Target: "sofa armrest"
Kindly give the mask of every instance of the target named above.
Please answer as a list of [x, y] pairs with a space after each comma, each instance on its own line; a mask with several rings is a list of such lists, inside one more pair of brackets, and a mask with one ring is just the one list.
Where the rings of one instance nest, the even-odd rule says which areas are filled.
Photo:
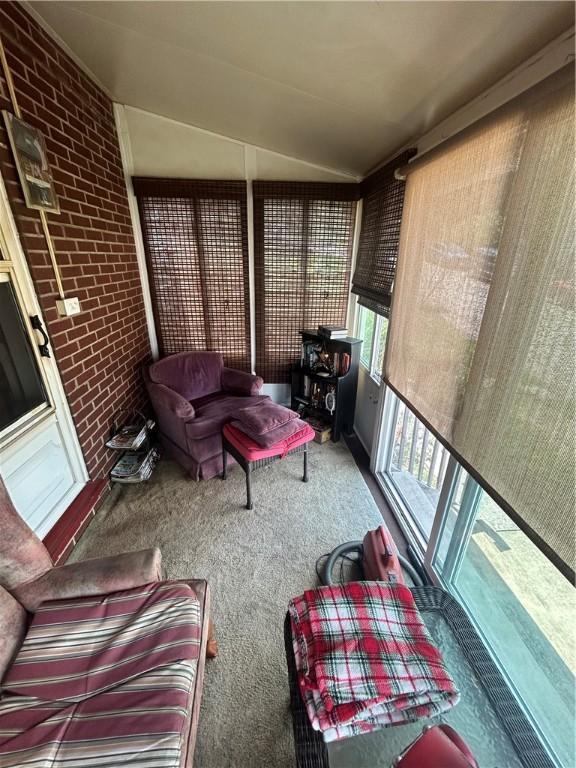
[[103, 594], [130, 589], [162, 580], [161, 555], [159, 548], [137, 551], [107, 557], [92, 559], [53, 568], [37, 579], [20, 586], [13, 590], [14, 597], [29, 611], [35, 611], [42, 602], [50, 600], [65, 599], [84, 596]]
[[149, 383], [147, 387], [150, 398], [156, 415], [161, 418], [162, 413], [168, 412], [185, 421], [193, 419], [195, 415], [194, 407], [182, 396], [177, 392], [162, 384]]
[[239, 370], [224, 367], [222, 370], [222, 386], [223, 390], [229, 393], [243, 395], [257, 395], [262, 387], [264, 382], [260, 376], [255, 376]]

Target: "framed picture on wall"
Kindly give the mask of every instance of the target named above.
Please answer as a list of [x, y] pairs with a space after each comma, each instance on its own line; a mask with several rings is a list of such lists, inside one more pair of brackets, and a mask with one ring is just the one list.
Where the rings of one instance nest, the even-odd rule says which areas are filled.
[[37, 129], [3, 109], [4, 119], [20, 180], [22, 186], [27, 207], [50, 212], [59, 213], [59, 205], [50, 168], [48, 163], [45, 142], [41, 133]]

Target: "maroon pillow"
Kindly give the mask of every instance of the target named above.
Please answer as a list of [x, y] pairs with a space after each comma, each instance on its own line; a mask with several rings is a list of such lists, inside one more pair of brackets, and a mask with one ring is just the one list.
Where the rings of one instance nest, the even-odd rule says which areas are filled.
[[306, 423], [295, 417], [281, 426], [264, 434], [258, 434], [251, 432], [247, 426], [239, 421], [232, 421], [231, 425], [241, 431], [257, 443], [264, 448], [270, 448], [306, 428]]
[[241, 409], [236, 412], [236, 420], [243, 425], [242, 429], [251, 436], [268, 434], [291, 421], [298, 418], [298, 414], [291, 410], [285, 407], [269, 401], [263, 403], [257, 407], [249, 407]]

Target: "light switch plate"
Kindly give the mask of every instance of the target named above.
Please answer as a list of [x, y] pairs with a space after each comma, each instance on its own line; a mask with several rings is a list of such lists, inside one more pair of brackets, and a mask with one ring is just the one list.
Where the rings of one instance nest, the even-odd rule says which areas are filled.
[[57, 300], [57, 309], [60, 316], [72, 316], [80, 313], [81, 309], [80, 300], [76, 297], [68, 297], [66, 298]]

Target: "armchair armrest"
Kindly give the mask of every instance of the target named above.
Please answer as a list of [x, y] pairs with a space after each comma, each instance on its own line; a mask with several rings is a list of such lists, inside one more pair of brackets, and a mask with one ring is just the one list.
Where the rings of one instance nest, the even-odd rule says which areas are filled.
[[65, 599], [84, 596], [103, 594], [130, 589], [161, 580], [161, 554], [158, 548], [136, 551], [108, 557], [92, 559], [53, 568], [37, 579], [20, 586], [13, 590], [14, 596], [30, 611], [35, 611], [41, 603], [48, 600]]
[[188, 420], [194, 418], [195, 414], [194, 406], [177, 392], [162, 384], [149, 383], [147, 389], [156, 414], [160, 417], [161, 413], [168, 411], [183, 420]]
[[255, 376], [239, 370], [224, 367], [222, 370], [222, 386], [223, 390], [232, 394], [245, 395], [257, 395], [263, 385], [263, 379], [259, 376]]

